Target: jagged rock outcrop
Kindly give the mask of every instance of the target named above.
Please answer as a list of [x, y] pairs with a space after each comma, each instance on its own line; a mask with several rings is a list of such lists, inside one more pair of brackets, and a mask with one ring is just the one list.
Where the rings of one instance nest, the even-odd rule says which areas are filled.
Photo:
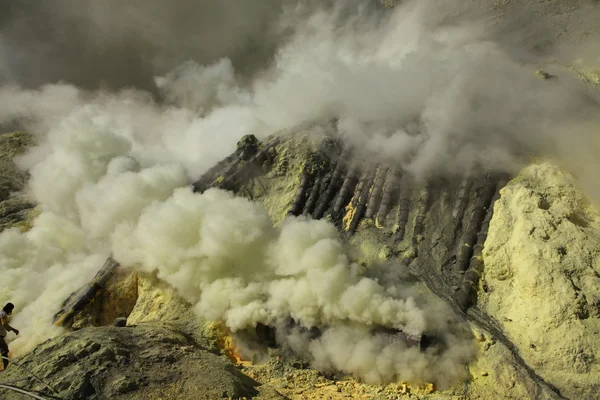
[[139, 280], [137, 272], [124, 269], [118, 269], [112, 277], [110, 278], [91, 304], [85, 308], [84, 312], [76, 316], [71, 326], [75, 329], [87, 326], [104, 326], [112, 324], [118, 318], [126, 318], [130, 315], [137, 303]]

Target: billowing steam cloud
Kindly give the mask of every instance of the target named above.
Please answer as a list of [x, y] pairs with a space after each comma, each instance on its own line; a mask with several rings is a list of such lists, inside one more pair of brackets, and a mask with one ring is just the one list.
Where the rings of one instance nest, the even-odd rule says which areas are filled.
[[[270, 218], [260, 206], [225, 192], [210, 189], [201, 196], [194, 195], [189, 188], [175, 190], [173, 197], [162, 203], [155, 203], [144, 210], [136, 225], [124, 224], [118, 226], [113, 237], [114, 257], [128, 265], [138, 265], [146, 271], [158, 270], [159, 277], [173, 285], [192, 303], [199, 314], [211, 319], [224, 321], [234, 332], [257, 324], [280, 325], [290, 316], [304, 327], [328, 327], [319, 340], [302, 340], [302, 332], [292, 332], [280, 338], [301, 354], [309, 353], [316, 366], [322, 369], [352, 373], [373, 382], [389, 381], [393, 379], [426, 379], [446, 384], [464, 376], [465, 370], [459, 367], [474, 354], [468, 338], [449, 335], [453, 352], [444, 352], [440, 355], [422, 354], [415, 348], [409, 348], [401, 341], [388, 343], [383, 337], [371, 337], [367, 327], [377, 325], [397, 328], [417, 337], [426, 330], [434, 331], [444, 325], [444, 313], [434, 311], [434, 307], [422, 308], [400, 285], [384, 287], [372, 279], [361, 276], [358, 265], [351, 263], [338, 239], [337, 228], [323, 221], [286, 220], [280, 229], [271, 227]], [[299, 340], [307, 343], [298, 347]]]
[[148, 270], [158, 269], [160, 277], [179, 289], [184, 296], [197, 303], [196, 308], [200, 314], [216, 320], [224, 320], [231, 329], [238, 330], [259, 323], [272, 324], [289, 316], [300, 321], [307, 327], [319, 326], [334, 320], [348, 320], [353, 322], [405, 328], [408, 333], [419, 334], [425, 329], [424, 317], [411, 299], [396, 300], [374, 281], [360, 276], [358, 266], [350, 263], [338, 239], [336, 227], [323, 221], [286, 221], [280, 230], [271, 227], [270, 218], [260, 206], [221, 191], [210, 190], [197, 198], [189, 188], [176, 191], [170, 199], [163, 203], [156, 203], [146, 208], [135, 227], [120, 225], [113, 236], [115, 257], [129, 265], [140, 264]]
[[[30, 232], [7, 231], [0, 234], [1, 301], [12, 300], [18, 307], [13, 323], [23, 332], [10, 345], [17, 355], [58, 332], [51, 324], [52, 316], [66, 296], [90, 279], [111, 251], [120, 262], [144, 270], [155, 270], [194, 304], [200, 315], [225, 321], [233, 330], [293, 317], [306, 327], [318, 326], [324, 330], [320, 339], [311, 342], [302, 332], [289, 332], [283, 340], [308, 355], [319, 368], [352, 373], [373, 382], [392, 379], [434, 380], [444, 385], [464, 375], [462, 364], [474, 354], [468, 340], [455, 333], [446, 319], [448, 312], [420, 302], [403, 284], [365, 278], [348, 258], [334, 228], [323, 221], [289, 220], [275, 229], [264, 210], [251, 202], [214, 189], [200, 195], [190, 193], [189, 182], [231, 151], [240, 137], [250, 132], [260, 137], [320, 117], [338, 117], [341, 134], [372, 152], [422, 176], [440, 171], [459, 171], [477, 164], [512, 171], [536, 153], [555, 157], [576, 172], [588, 186], [595, 182], [597, 144], [589, 133], [598, 120], [594, 96], [565, 76], [544, 82], [514, 53], [473, 24], [449, 25], [429, 2], [412, 1], [385, 13], [364, 2], [352, 1], [325, 9], [310, 1], [286, 2], [294, 7], [238, 7], [238, 2], [219, 2], [232, 27], [223, 37], [212, 30], [205, 47], [180, 22], [181, 16], [199, 9], [170, 6], [168, 12], [156, 2], [126, 5], [127, 13], [104, 13], [91, 3], [62, 0], [50, 16], [76, 33], [89, 26], [85, 36], [74, 34], [65, 55], [52, 40], [65, 37], [21, 37], [28, 10], [13, 9], [0, 34], [0, 71], [7, 84], [0, 89], [0, 126], [19, 122], [38, 135], [39, 145], [18, 162], [32, 173], [28, 190], [43, 211]], [[445, 339], [446, 351], [421, 353], [385, 336], [367, 333], [373, 323], [399, 328], [411, 334], [433, 331]], [[136, 61], [114, 64], [113, 72], [91, 68], [100, 64], [80, 65], [81, 40], [98, 39], [98, 48], [115, 49], [126, 25], [135, 32], [106, 60], [117, 61], [120, 54], [135, 54]], [[269, 66], [240, 76], [237, 66], [247, 58], [249, 37], [260, 44], [263, 37], [278, 50], [260, 59], [273, 61]], [[46, 48], [48, 57], [33, 65], [48, 65], [39, 76], [21, 68]], [[137, 87], [147, 90], [91, 91], [87, 88]], [[274, 38], [264, 33], [274, 31], [246, 22], [260, 20], [280, 34]], [[208, 13], [214, 11], [216, 2], [192, 2]], [[173, 48], [189, 50], [191, 61], [171, 52]], [[64, 4], [75, 11], [60, 15]], [[165, 14], [172, 24], [154, 17]], [[79, 85], [57, 83], [60, 78]]]

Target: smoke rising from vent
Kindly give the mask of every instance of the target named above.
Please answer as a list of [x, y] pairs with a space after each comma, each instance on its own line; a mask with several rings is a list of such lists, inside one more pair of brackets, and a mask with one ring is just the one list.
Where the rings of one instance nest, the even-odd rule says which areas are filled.
[[[536, 76], [524, 50], [508, 49], [494, 32], [484, 31], [478, 24], [445, 19], [436, 2], [409, 1], [389, 12], [356, 0], [335, 6], [323, 6], [311, 1], [241, 5], [236, 2], [179, 2], [166, 8], [157, 3], [111, 3], [99, 10], [94, 2], [59, 1], [32, 11], [10, 4], [0, 32], [0, 73], [6, 85], [0, 88], [0, 126], [18, 122], [37, 135], [38, 145], [17, 162], [31, 173], [28, 191], [42, 210], [31, 232], [4, 231], [0, 236], [1, 300], [17, 304], [14, 323], [22, 333], [10, 346], [18, 355], [59, 331], [51, 326], [51, 317], [68, 295], [90, 279], [111, 251], [119, 262], [144, 270], [156, 270], [207, 318], [223, 319], [233, 331], [262, 323], [278, 323], [290, 315], [307, 327], [322, 327], [323, 337], [309, 343], [302, 333], [289, 332], [287, 344], [301, 347], [319, 368], [351, 373], [371, 381], [397, 379], [434, 380], [447, 385], [464, 374], [463, 363], [473, 355], [468, 337], [456, 331], [446, 319], [448, 312], [421, 301], [403, 283], [366, 278], [349, 258], [332, 224], [291, 218], [275, 229], [264, 210], [252, 203], [217, 190], [193, 195], [188, 183], [233, 150], [239, 137], [252, 133], [259, 137], [315, 119], [337, 117], [340, 133], [353, 143], [420, 176], [482, 166], [513, 172], [537, 154], [553, 157], [577, 174], [593, 196], [596, 182], [595, 137], [599, 115], [596, 96], [558, 70], [558, 79], [544, 81]], [[373, 323], [398, 328], [415, 335], [429, 330], [444, 338], [447, 351], [421, 353], [366, 331]], [[49, 11], [49, 23], [30, 32], [23, 29], [39, 19]], [[202, 15], [209, 25], [183, 15]], [[58, 36], [57, 26], [72, 34]], [[249, 43], [262, 46], [256, 54]]]

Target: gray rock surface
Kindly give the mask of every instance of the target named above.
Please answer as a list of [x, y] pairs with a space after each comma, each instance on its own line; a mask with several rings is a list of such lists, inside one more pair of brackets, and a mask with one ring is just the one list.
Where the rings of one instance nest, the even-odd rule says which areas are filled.
[[[133, 327], [92, 327], [69, 333], [41, 344], [31, 353], [19, 360], [20, 364], [34, 373], [58, 392], [58, 397], [65, 400], [138, 399], [192, 399], [253, 398], [259, 394], [259, 383], [244, 375], [224, 357], [213, 353], [200, 346], [189, 336], [182, 333], [168, 324], [141, 324]], [[11, 365], [1, 377], [3, 382], [26, 378], [27, 374], [15, 365]], [[47, 395], [52, 393], [33, 378], [18, 382], [18, 386], [40, 392]], [[2, 391], [1, 399], [23, 399], [21, 394]], [[267, 389], [262, 399], [284, 398]]]

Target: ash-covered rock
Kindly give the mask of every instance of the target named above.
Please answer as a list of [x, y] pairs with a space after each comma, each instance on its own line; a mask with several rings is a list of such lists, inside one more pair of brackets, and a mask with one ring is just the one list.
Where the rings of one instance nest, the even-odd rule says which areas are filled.
[[[90, 327], [55, 338], [40, 345], [28, 355], [19, 360], [20, 364], [34, 373], [58, 392], [58, 397], [65, 400], [136, 399], [156, 399], [160, 398], [183, 399], [253, 398], [259, 394], [259, 383], [244, 375], [224, 357], [213, 353], [198, 345], [194, 340], [167, 324], [143, 324], [132, 327]], [[14, 364], [2, 376], [3, 381], [29, 378], [18, 383], [21, 387], [47, 394], [52, 394], [49, 389], [31, 378]], [[8, 400], [22, 398], [20, 394], [12, 392], [3, 392], [2, 398]]]

